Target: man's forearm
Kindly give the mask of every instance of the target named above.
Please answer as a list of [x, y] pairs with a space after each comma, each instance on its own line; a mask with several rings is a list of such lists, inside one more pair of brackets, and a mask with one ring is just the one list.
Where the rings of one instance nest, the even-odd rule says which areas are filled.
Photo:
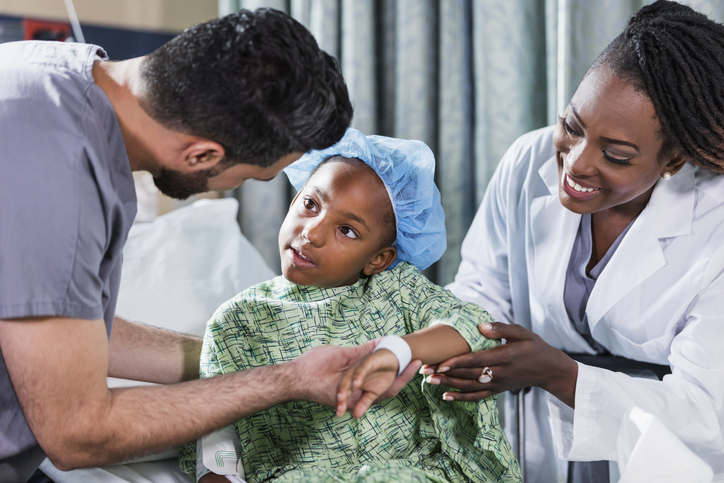
[[179, 445], [269, 407], [289, 400], [308, 400], [332, 406], [335, 400], [335, 390], [343, 373], [353, 364], [372, 350], [372, 345], [344, 348], [329, 346], [317, 347], [288, 363], [170, 385], [109, 390], [106, 383], [109, 357], [104, 321], [53, 317], [16, 320], [0, 320], [0, 345], [13, 386], [33, 434], [50, 459], [61, 469], [107, 464]]
[[97, 438], [80, 435], [70, 447], [72, 440], [67, 439], [60, 459], [50, 458], [63, 469], [110, 464], [180, 445], [248, 416], [278, 404], [297, 398], [291, 366], [294, 362], [239, 372], [208, 379], [192, 381], [173, 385], [112, 389], [106, 407], [99, 408], [100, 421], [88, 422], [83, 426], [92, 429]]
[[191, 335], [178, 333], [142, 324], [127, 321], [119, 317], [115, 318], [109, 346], [109, 376], [163, 384], [170, 384], [195, 379], [199, 377], [199, 362], [203, 339]]

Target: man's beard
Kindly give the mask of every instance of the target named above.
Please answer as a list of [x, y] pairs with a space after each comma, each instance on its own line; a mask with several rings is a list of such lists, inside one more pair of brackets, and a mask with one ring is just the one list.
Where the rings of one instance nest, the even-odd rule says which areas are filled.
[[182, 173], [178, 171], [166, 168], [162, 168], [159, 174], [153, 177], [154, 185], [165, 195], [180, 200], [184, 200], [193, 195], [208, 192], [208, 182], [209, 178], [213, 177], [224, 171], [227, 166], [223, 166], [222, 163], [218, 163], [215, 167], [189, 174]]

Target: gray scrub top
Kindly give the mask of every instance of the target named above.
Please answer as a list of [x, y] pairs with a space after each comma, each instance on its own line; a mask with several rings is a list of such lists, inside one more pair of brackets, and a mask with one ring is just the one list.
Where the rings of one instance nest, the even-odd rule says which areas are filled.
[[[27, 41], [0, 44], [0, 320], [37, 316], [57, 316], [93, 320], [104, 319], [108, 335], [112, 326], [121, 274], [122, 248], [136, 212], [136, 201], [132, 175], [121, 132], [111, 103], [92, 78], [93, 61], [107, 58], [101, 47], [85, 44]], [[21, 410], [0, 351], [0, 482], [25, 481], [42, 461], [43, 456]]]
[[586, 308], [589, 298], [597, 279], [605, 268], [633, 223], [633, 220], [617, 238], [605, 254], [591, 270], [587, 275], [586, 269], [592, 253], [592, 243], [591, 214], [586, 214], [581, 216], [581, 222], [575, 240], [566, 274], [564, 293], [564, 303], [570, 319], [575, 329], [589, 344], [599, 354], [608, 354], [607, 349], [592, 338], [586, 314]]

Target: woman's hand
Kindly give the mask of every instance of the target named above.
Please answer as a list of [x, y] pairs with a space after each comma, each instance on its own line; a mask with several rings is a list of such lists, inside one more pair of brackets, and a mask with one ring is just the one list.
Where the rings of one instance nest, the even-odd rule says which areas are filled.
[[397, 376], [399, 363], [396, 356], [389, 350], [383, 349], [367, 356], [351, 367], [342, 378], [337, 391], [337, 403], [336, 414], [340, 418], [347, 410], [350, 397], [357, 391], [362, 391], [354, 407], [352, 413], [355, 418], [360, 418], [372, 404], [392, 386]]
[[[575, 402], [575, 390], [578, 371], [577, 363], [561, 351], [552, 347], [536, 334], [518, 325], [512, 324], [494, 323], [478, 325], [480, 332], [486, 337], [496, 339], [506, 339], [506, 343], [492, 349], [463, 355], [443, 361], [435, 367], [423, 366], [420, 373], [429, 374], [427, 382], [457, 389], [462, 392], [447, 392], [444, 396], [446, 400], [475, 401], [506, 391], [533, 386], [541, 387], [572, 408]], [[492, 370], [492, 379], [488, 382], [482, 383], [477, 380], [482, 376], [484, 367]]]

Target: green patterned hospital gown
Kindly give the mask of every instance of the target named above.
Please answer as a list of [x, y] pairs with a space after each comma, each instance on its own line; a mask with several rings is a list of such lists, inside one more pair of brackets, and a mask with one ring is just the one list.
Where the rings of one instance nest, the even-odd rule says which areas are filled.
[[[478, 403], [442, 401], [444, 388], [424, 383], [418, 374], [395, 398], [374, 405], [357, 421], [350, 414], [337, 419], [332, 408], [309, 402], [292, 402], [279, 405], [234, 423], [241, 442], [243, 465], [248, 483], [271, 481], [284, 482], [456, 482], [475, 481], [520, 482], [520, 469], [499, 423], [495, 399], [491, 397]], [[326, 289], [295, 285], [281, 277], [256, 285], [233, 298], [218, 309], [207, 326], [201, 359], [201, 374], [204, 378], [292, 360], [313, 347], [325, 344], [352, 346], [386, 335], [405, 335], [438, 322], [455, 328], [475, 351], [495, 346], [498, 342], [482, 337], [476, 323], [492, 321], [491, 316], [477, 305], [462, 302], [447, 290], [431, 283], [412, 264], [402, 263], [397, 267], [345, 287]], [[180, 458], [182, 470], [193, 475], [195, 471], [195, 442], [182, 447]]]

